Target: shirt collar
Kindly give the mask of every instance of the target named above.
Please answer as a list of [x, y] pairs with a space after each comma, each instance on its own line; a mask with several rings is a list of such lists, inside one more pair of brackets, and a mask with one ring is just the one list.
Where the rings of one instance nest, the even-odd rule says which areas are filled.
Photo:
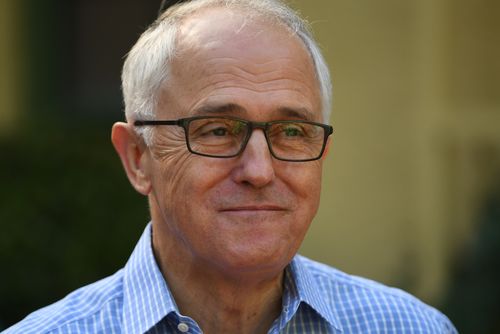
[[287, 280], [291, 286], [287, 287], [288, 293], [297, 295], [290, 298], [296, 298], [300, 302], [305, 303], [315, 310], [318, 314], [337, 330], [341, 330], [340, 322], [330, 303], [327, 302], [325, 293], [320, 290], [318, 284], [313, 275], [307, 267], [300, 255], [296, 255], [290, 264], [287, 268], [287, 276], [290, 276]]
[[152, 246], [152, 231], [151, 224], [148, 224], [125, 267], [124, 272], [124, 292], [122, 327], [126, 334], [144, 333], [160, 321], [167, 315], [172, 312], [177, 312], [177, 307], [154, 257]]
[[[122, 321], [125, 334], [145, 333], [172, 312], [178, 313], [178, 309], [165, 280], [155, 260], [152, 247], [152, 230], [150, 222], [146, 228], [125, 267], [124, 274], [123, 316]], [[286, 297], [299, 303], [304, 302], [312, 308], [333, 327], [340, 329], [339, 321], [331, 307], [325, 300], [325, 294], [320, 291], [314, 277], [303, 262], [301, 256], [297, 255], [287, 268], [287, 285], [285, 289], [285, 294], [290, 294]]]

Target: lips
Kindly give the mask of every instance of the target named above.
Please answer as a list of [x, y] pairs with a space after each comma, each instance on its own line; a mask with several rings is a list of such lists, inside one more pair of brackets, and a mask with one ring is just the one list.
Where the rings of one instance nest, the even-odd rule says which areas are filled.
[[265, 204], [267, 205], [251, 205], [237, 206], [226, 208], [219, 210], [222, 212], [242, 212], [246, 211], [250, 212], [269, 211], [286, 211], [286, 209], [280, 206], [274, 205], [269, 205]]

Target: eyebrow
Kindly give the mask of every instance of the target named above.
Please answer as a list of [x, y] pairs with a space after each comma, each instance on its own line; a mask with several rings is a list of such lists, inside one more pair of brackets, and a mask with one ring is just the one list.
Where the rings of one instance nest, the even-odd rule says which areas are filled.
[[199, 107], [194, 110], [193, 114], [197, 115], [214, 114], [231, 114], [235, 113], [237, 114], [242, 113], [246, 110], [245, 109], [239, 105], [233, 103], [230, 103], [226, 104], [212, 104], [204, 105]]
[[286, 117], [292, 118], [296, 118], [304, 120], [310, 121], [314, 120], [314, 116], [312, 112], [306, 108], [297, 108], [283, 107], [279, 107], [277, 111], [278, 115], [282, 115]]
[[[231, 103], [225, 104], [209, 104], [201, 106], [198, 108], [194, 109], [193, 114], [196, 115], [219, 114], [244, 114], [247, 110], [241, 106], [237, 104]], [[283, 119], [293, 118], [310, 121], [314, 120], [314, 115], [309, 109], [300, 107], [299, 108], [285, 107], [279, 107], [270, 115], [276, 118], [285, 118]]]

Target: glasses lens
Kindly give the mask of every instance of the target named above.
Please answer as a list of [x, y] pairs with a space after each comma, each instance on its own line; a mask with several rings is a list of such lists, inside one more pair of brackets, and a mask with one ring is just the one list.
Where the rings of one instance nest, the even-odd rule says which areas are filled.
[[287, 122], [278, 122], [272, 123], [268, 129], [267, 135], [271, 145], [271, 149], [277, 158], [288, 160], [306, 160], [317, 159], [320, 155], [323, 149], [325, 138], [325, 129], [318, 125], [305, 122]]
[[239, 151], [246, 135], [248, 130], [247, 123], [239, 120], [224, 118], [210, 118], [195, 119], [191, 120], [188, 127], [188, 137], [189, 145], [192, 151], [201, 154], [219, 157], [224, 157], [236, 155]]

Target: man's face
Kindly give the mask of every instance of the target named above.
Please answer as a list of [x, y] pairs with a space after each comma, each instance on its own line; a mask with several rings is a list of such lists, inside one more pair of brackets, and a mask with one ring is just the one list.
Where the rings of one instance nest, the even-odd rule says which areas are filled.
[[[232, 273], [250, 272], [255, 270], [275, 272], [283, 269], [297, 251], [319, 205], [322, 161], [304, 162], [283, 162], [271, 157], [262, 129], [254, 131], [244, 152], [238, 157], [225, 159], [203, 157], [189, 153], [186, 147], [183, 129], [169, 126], [155, 129], [154, 143], [151, 149], [151, 167], [152, 191], [150, 199], [155, 233], [162, 233], [163, 244], [170, 247], [186, 261]], [[172, 119], [204, 115], [234, 116], [243, 119], [262, 122], [277, 120], [302, 119], [322, 122], [319, 90], [311, 60], [300, 41], [282, 29], [263, 22], [245, 22], [244, 15], [223, 9], [210, 9], [192, 17], [183, 23], [179, 36], [178, 53], [172, 64], [169, 80], [163, 88], [156, 119]]]

